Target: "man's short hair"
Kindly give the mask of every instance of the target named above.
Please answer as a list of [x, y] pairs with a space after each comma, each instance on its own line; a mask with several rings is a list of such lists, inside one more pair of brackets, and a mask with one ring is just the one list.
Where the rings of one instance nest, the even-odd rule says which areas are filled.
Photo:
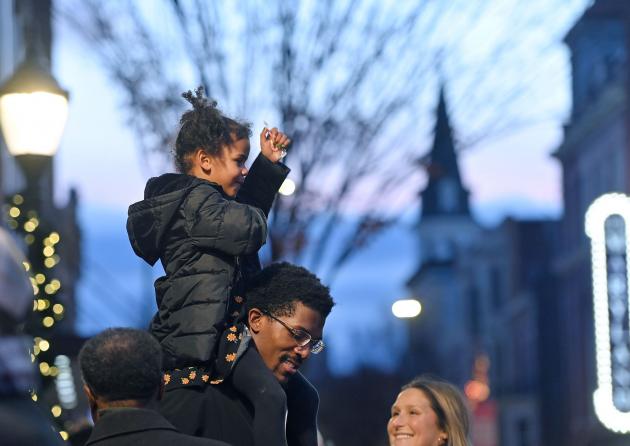
[[112, 328], [104, 331], [90, 339], [83, 346], [79, 354], [79, 362], [84, 381], [95, 395], [107, 401], [130, 400], [149, 400], [157, 394], [162, 378], [161, 368], [162, 360], [162, 353], [160, 345], [148, 332], [129, 328]]
[[246, 306], [247, 310], [254, 308], [267, 312], [275, 316], [292, 316], [295, 309], [295, 303], [299, 302], [311, 309], [318, 312], [325, 320], [334, 305], [328, 286], [324, 286], [316, 276], [304, 268], [285, 262], [279, 262], [268, 266], [254, 276], [246, 285]]

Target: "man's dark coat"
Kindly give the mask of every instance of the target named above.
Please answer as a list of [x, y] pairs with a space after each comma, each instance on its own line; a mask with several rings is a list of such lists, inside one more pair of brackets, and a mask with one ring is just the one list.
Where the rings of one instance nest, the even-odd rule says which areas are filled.
[[[254, 409], [250, 402], [233, 387], [230, 378], [221, 384], [204, 386], [182, 387], [171, 392], [166, 392], [160, 402], [160, 412], [183, 432], [193, 435], [224, 441], [234, 446], [250, 446], [254, 444], [254, 433], [253, 429]], [[304, 444], [300, 439], [300, 433], [290, 430], [298, 425], [291, 421], [292, 413], [289, 409], [287, 425], [287, 442], [288, 446]], [[293, 405], [307, 403], [307, 399], [294, 387], [289, 392], [289, 398], [294, 398]]]
[[180, 446], [230, 446], [224, 442], [190, 436], [181, 433], [163, 417], [153, 410], [138, 408], [115, 408], [101, 411], [88, 440], [86, 446], [167, 446], [175, 445]]
[[160, 403], [160, 412], [164, 413], [167, 418], [183, 432], [198, 436], [217, 439], [228, 442], [235, 446], [250, 446], [254, 444], [253, 422], [254, 412], [253, 408], [249, 401], [236, 391], [231, 384], [230, 379], [221, 384], [179, 389], [172, 392], [165, 392], [164, 396]]

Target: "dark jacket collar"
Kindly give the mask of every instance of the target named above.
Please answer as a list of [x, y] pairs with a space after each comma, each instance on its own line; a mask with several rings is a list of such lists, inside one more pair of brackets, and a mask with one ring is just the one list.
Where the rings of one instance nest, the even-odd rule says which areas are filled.
[[150, 178], [147, 182], [144, 193], [144, 199], [148, 200], [180, 190], [185, 190], [200, 184], [208, 184], [212, 186], [224, 195], [225, 193], [219, 184], [187, 174], [167, 173], [159, 176]]
[[152, 410], [139, 408], [114, 408], [99, 411], [99, 419], [95, 424], [86, 446], [103, 439], [119, 435], [150, 430], [166, 430], [177, 431], [177, 429], [158, 413]]

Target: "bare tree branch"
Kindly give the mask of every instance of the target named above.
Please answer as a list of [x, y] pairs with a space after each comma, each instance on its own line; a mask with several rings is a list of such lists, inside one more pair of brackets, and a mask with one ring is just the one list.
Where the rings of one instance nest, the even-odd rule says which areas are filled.
[[[557, 36], [564, 32], [548, 13], [547, 0], [524, 2], [417, 1], [392, 4], [371, 0], [274, 1], [205, 2], [201, 0], [159, 0], [150, 3], [154, 11], [159, 8], [159, 19], [132, 1], [63, 0], [57, 15], [79, 33], [126, 95], [129, 123], [136, 130], [142, 151], [160, 156], [168, 153], [183, 105], [178, 93], [201, 83], [226, 111], [261, 121], [263, 117], [289, 133], [294, 143], [286, 159], [298, 188], [293, 196], [277, 199], [270, 223], [271, 259], [284, 258], [302, 262], [318, 271], [328, 269], [331, 279], [355, 253], [396, 220], [391, 201], [412, 199], [408, 189], [417, 187], [422, 174], [413, 160], [428, 149], [433, 123], [438, 81], [446, 82], [459, 140], [467, 145], [550, 115], [548, 109], [536, 114], [527, 104], [538, 78], [549, 75], [548, 49], [555, 50], [556, 40], [540, 41], [538, 30], [555, 26]], [[504, 13], [504, 19], [493, 28], [494, 40], [473, 45], [491, 16]], [[533, 57], [525, 51], [533, 45], [537, 50]]]

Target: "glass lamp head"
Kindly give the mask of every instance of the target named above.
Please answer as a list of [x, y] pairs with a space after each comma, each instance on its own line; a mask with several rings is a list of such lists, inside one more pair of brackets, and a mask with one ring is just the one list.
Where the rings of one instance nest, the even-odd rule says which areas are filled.
[[27, 59], [5, 83], [0, 88], [0, 124], [9, 152], [14, 156], [29, 155], [53, 156], [59, 145], [68, 114], [68, 93], [60, 87], [51, 74], [40, 65], [32, 60]]

